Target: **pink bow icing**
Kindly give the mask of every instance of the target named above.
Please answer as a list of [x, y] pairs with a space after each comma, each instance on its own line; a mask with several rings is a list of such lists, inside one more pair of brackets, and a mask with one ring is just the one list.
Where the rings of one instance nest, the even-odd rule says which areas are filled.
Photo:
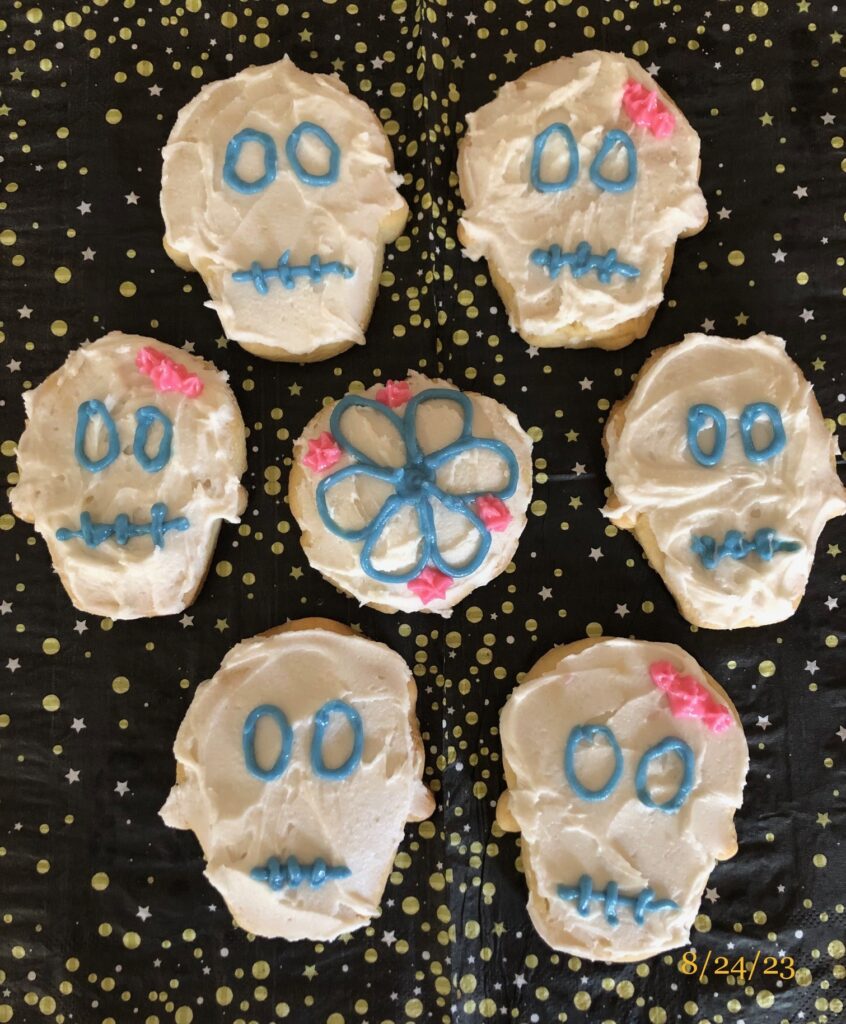
[[676, 118], [659, 98], [657, 91], [650, 90], [636, 80], [630, 78], [623, 90], [622, 104], [626, 113], [634, 123], [646, 127], [656, 138], [666, 138], [673, 134]]
[[512, 521], [512, 515], [503, 501], [493, 495], [484, 495], [475, 500], [475, 509], [476, 513], [488, 530], [492, 532], [500, 532], [505, 530]]
[[429, 604], [432, 600], [445, 598], [447, 591], [453, 582], [453, 578], [441, 572], [432, 566], [428, 566], [414, 579], [407, 584], [409, 590], [416, 594], [424, 604]]
[[666, 694], [672, 714], [676, 717], [701, 719], [707, 728], [716, 733], [724, 732], [732, 723], [733, 718], [729, 710], [715, 700], [706, 688], [691, 676], [681, 674], [670, 662], [653, 662], [649, 667], [650, 675], [654, 684]]
[[307, 453], [303, 456], [302, 463], [315, 472], [320, 472], [333, 466], [341, 459], [342, 452], [333, 435], [327, 431], [309, 441]]
[[150, 378], [155, 388], [161, 392], [177, 391], [191, 398], [197, 397], [202, 393], [204, 386], [200, 378], [162, 352], [154, 348], [147, 346], [137, 352], [135, 362], [138, 369]]
[[376, 400], [390, 408], [395, 408], [405, 404], [411, 399], [411, 387], [407, 381], [403, 381], [389, 380], [384, 387], [379, 390], [376, 394]]

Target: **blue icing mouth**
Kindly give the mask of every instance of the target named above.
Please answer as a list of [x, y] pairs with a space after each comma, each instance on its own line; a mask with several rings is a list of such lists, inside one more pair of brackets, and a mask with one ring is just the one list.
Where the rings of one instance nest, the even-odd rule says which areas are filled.
[[680, 909], [675, 901], [668, 899], [655, 899], [655, 892], [649, 886], [641, 890], [636, 897], [620, 896], [618, 884], [610, 881], [604, 890], [594, 891], [592, 877], [586, 874], [580, 877], [577, 887], [558, 885], [557, 894], [561, 899], [575, 902], [577, 912], [582, 918], [589, 915], [591, 902], [596, 902], [602, 905], [606, 920], [611, 926], [619, 925], [618, 907], [630, 908], [636, 925], [643, 925], [646, 913]]
[[744, 560], [749, 554], [754, 553], [764, 561], [770, 561], [777, 552], [794, 552], [802, 549], [799, 542], [786, 540], [779, 537], [773, 528], [762, 528], [757, 530], [751, 539], [746, 539], [740, 531], [732, 530], [726, 533], [723, 542], [718, 544], [716, 539], [710, 535], [692, 536], [690, 547], [693, 553], [698, 556], [704, 568], [714, 570], [723, 558], [727, 557], [737, 560]]
[[119, 514], [113, 523], [95, 523], [88, 512], [81, 513], [79, 531], [62, 527], [56, 531], [56, 536], [59, 541], [68, 541], [76, 538], [82, 539], [88, 547], [95, 548], [112, 537], [119, 546], [124, 546], [134, 537], [150, 535], [156, 547], [163, 548], [166, 534], [172, 531], [186, 531], [190, 525], [187, 518], [181, 516], [173, 519], [167, 519], [168, 510], [166, 504], [158, 502], [151, 506], [151, 518], [148, 524], [133, 524], [127, 515]]
[[637, 278], [640, 274], [639, 268], [617, 260], [617, 250], [611, 247], [605, 255], [593, 253], [589, 242], [581, 241], [573, 252], [564, 252], [559, 245], [553, 244], [547, 249], [535, 249], [530, 256], [531, 262], [540, 267], [546, 267], [552, 280], [556, 279], [563, 268], [569, 266], [573, 279], [579, 279], [594, 269], [601, 283], [609, 284], [614, 273], [629, 278]]
[[307, 264], [298, 265], [290, 263], [290, 250], [285, 250], [274, 267], [263, 267], [257, 261], [252, 263], [249, 270], [238, 270], [231, 275], [235, 282], [251, 282], [259, 294], [266, 295], [269, 289], [268, 282], [276, 277], [287, 290], [296, 288], [296, 278], [307, 278], [313, 283], [320, 283], [325, 275], [337, 274], [348, 280], [355, 274], [354, 269], [339, 261], [322, 262], [318, 255], [312, 255]]
[[284, 863], [275, 857], [270, 857], [264, 866], [251, 869], [250, 876], [253, 880], [266, 883], [273, 891], [280, 891], [285, 887], [297, 889], [305, 880], [313, 888], [319, 888], [328, 881], [344, 879], [351, 875], [350, 869], [345, 866], [331, 866], [319, 857], [311, 864], [301, 864], [295, 856], [290, 856]]

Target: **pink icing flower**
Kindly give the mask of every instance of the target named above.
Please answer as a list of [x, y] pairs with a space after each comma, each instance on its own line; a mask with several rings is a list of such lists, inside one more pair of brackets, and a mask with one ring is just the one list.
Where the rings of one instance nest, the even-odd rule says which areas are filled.
[[202, 392], [204, 386], [200, 378], [159, 350], [146, 345], [137, 352], [135, 361], [138, 369], [150, 378], [155, 388], [161, 392], [177, 391], [191, 398], [199, 396]]
[[441, 572], [432, 566], [428, 566], [414, 579], [407, 584], [409, 590], [418, 596], [424, 604], [430, 604], [433, 600], [445, 598], [447, 591], [453, 582], [453, 578]]
[[722, 732], [732, 724], [733, 718], [729, 710], [714, 699], [709, 690], [691, 676], [683, 675], [669, 662], [655, 662], [648, 667], [653, 683], [667, 695], [671, 713], [676, 717], [701, 719], [708, 729], [717, 733]]
[[384, 387], [379, 390], [376, 394], [376, 400], [390, 408], [394, 408], [406, 404], [412, 396], [410, 384], [406, 381], [389, 380]]
[[622, 103], [624, 110], [634, 123], [646, 127], [656, 138], [666, 138], [673, 134], [675, 126], [675, 117], [659, 98], [657, 91], [650, 90], [637, 81], [629, 79], [623, 91]]
[[492, 495], [484, 495], [475, 500], [475, 511], [489, 531], [494, 532], [504, 531], [512, 521], [512, 515], [503, 501]]
[[302, 460], [303, 464], [316, 472], [320, 472], [333, 466], [339, 461], [342, 455], [341, 449], [330, 432], [324, 432], [320, 436], [309, 441], [307, 453]]

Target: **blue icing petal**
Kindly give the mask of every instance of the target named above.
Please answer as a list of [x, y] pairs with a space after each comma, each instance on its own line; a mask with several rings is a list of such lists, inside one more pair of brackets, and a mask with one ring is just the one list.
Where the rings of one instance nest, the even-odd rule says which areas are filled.
[[636, 897], [620, 896], [618, 884], [610, 881], [604, 890], [594, 891], [592, 877], [586, 874], [581, 876], [577, 886], [558, 885], [557, 894], [561, 899], [576, 902], [576, 910], [580, 917], [588, 917], [593, 902], [603, 905], [606, 922], [615, 927], [619, 922], [617, 911], [620, 906], [630, 909], [636, 925], [643, 926], [646, 913], [678, 909], [678, 904], [670, 899], [656, 899], [654, 891], [650, 887], [644, 888]]
[[611, 282], [613, 273], [628, 278], [637, 278], [640, 273], [639, 269], [617, 259], [617, 250], [611, 247], [605, 255], [594, 254], [589, 243], [581, 241], [573, 252], [564, 252], [559, 245], [553, 244], [547, 249], [534, 249], [530, 256], [531, 262], [537, 266], [547, 268], [550, 279], [555, 280], [564, 267], [569, 267], [573, 279], [579, 279], [594, 270], [600, 282], [606, 284]]
[[[314, 730], [311, 745], [311, 763], [313, 771], [318, 777], [329, 780], [340, 780], [346, 778], [354, 772], [360, 763], [362, 757], [364, 740], [363, 727], [360, 715], [352, 706], [341, 700], [331, 700], [322, 706], [314, 717]], [[341, 714], [346, 718], [353, 732], [353, 747], [347, 759], [336, 768], [327, 768], [323, 756], [323, 738], [332, 714]]]
[[[339, 177], [340, 159], [340, 150], [337, 144], [330, 134], [322, 127], [310, 121], [303, 121], [290, 134], [286, 142], [286, 154], [294, 172], [300, 180], [306, 184], [316, 187], [324, 187], [335, 183]], [[302, 136], [308, 134], [312, 135], [325, 145], [329, 153], [329, 161], [327, 171], [320, 175], [309, 172], [305, 169], [299, 159], [297, 150]]]
[[746, 539], [741, 532], [734, 530], [727, 531], [723, 541], [718, 544], [715, 538], [709, 535], [693, 535], [691, 539], [691, 551], [699, 557], [701, 563], [705, 569], [712, 570], [716, 568], [722, 559], [727, 557], [736, 560], [742, 560], [754, 552], [761, 560], [769, 562], [777, 552], [797, 552], [802, 546], [799, 542], [781, 539], [773, 528], [761, 528], [756, 531], [751, 540]]
[[151, 518], [148, 524], [133, 524], [125, 514], [116, 515], [114, 523], [95, 523], [88, 512], [81, 513], [79, 531], [60, 527], [56, 532], [57, 540], [65, 542], [76, 538], [82, 539], [88, 547], [95, 548], [112, 537], [119, 546], [124, 546], [134, 537], [149, 535], [156, 547], [160, 548], [164, 546], [166, 534], [171, 531], [183, 532], [189, 528], [189, 520], [183, 517], [167, 520], [167, 506], [159, 501], [151, 507]]
[[268, 281], [277, 278], [287, 290], [296, 288], [296, 278], [306, 278], [313, 283], [320, 283], [325, 276], [335, 274], [347, 279], [355, 275], [353, 268], [339, 261], [322, 262], [318, 255], [312, 255], [307, 264], [290, 264], [290, 250], [285, 250], [274, 267], [263, 267], [257, 260], [252, 263], [249, 270], [240, 270], [233, 272], [232, 279], [237, 282], [251, 282], [259, 294], [266, 295], [269, 290]]
[[270, 856], [264, 866], [251, 869], [250, 876], [253, 880], [265, 883], [274, 891], [278, 892], [285, 888], [297, 888], [306, 880], [311, 888], [319, 888], [328, 881], [345, 879], [351, 875], [350, 869], [345, 866], [331, 866], [319, 857], [311, 864], [301, 864], [295, 856], [289, 856], [284, 863], [278, 858]]
[[[635, 147], [629, 134], [622, 130], [615, 129], [608, 132], [591, 165], [589, 173], [592, 182], [602, 190], [619, 193], [628, 191], [633, 188], [637, 178], [637, 156]], [[623, 179], [617, 180], [606, 178], [600, 170], [604, 162], [617, 144], [622, 145], [627, 155], [627, 172]]]
[[[646, 751], [641, 757], [636, 770], [635, 779], [636, 792], [639, 799], [647, 808], [660, 810], [667, 813], [675, 813], [681, 808], [693, 788], [695, 760], [691, 747], [684, 741], [676, 737], [667, 737]], [[652, 761], [669, 753], [675, 753], [682, 762], [683, 775], [675, 794], [663, 803], [657, 803], [653, 800], [648, 788], [648, 770]]]
[[[565, 748], [564, 767], [567, 782], [578, 797], [585, 801], [596, 802], [606, 799], [616, 787], [621, 777], [623, 769], [623, 755], [615, 736], [609, 726], [595, 725], [575, 726], [569, 734]], [[575, 766], [575, 756], [578, 745], [583, 742], [591, 743], [596, 736], [604, 737], [608, 742], [614, 756], [614, 767], [606, 783], [598, 789], [594, 790], [585, 787], [577, 777]]]
[[[416, 578], [430, 563], [447, 575], [454, 577], [470, 575], [480, 567], [492, 544], [491, 533], [472, 508], [472, 503], [484, 493], [507, 499], [515, 493], [519, 482], [519, 466], [512, 450], [498, 439], [477, 438], [472, 435], [473, 409], [471, 400], [461, 392], [443, 388], [430, 388], [410, 398], [402, 417], [377, 400], [348, 394], [335, 405], [330, 418], [330, 430], [337, 444], [357, 462], [325, 477], [317, 485], [316, 500], [318, 512], [326, 528], [343, 539], [363, 544], [359, 559], [362, 570], [372, 579], [385, 584], [405, 584]], [[392, 485], [394, 490], [368, 525], [357, 530], [346, 530], [336, 523], [328, 508], [327, 492], [353, 475], [365, 475]], [[351, 407], [371, 410], [386, 418], [402, 437], [406, 455], [405, 465], [398, 468], [380, 466], [350, 442], [343, 430], [343, 417]], [[509, 476], [505, 486], [494, 492], [484, 491], [455, 494], [442, 490], [436, 479], [437, 470], [463, 453], [478, 449], [494, 451], [506, 464]], [[372, 555], [391, 519], [407, 504], [416, 510], [421, 534], [420, 552], [415, 565], [405, 572], [387, 573], [373, 566]], [[462, 425], [458, 440], [435, 452], [424, 454], [417, 440], [416, 417], [421, 404], [435, 400], [453, 402], [461, 409]], [[480, 541], [474, 554], [464, 565], [453, 566], [444, 561], [439, 548], [432, 504], [433, 500], [468, 520], [479, 533]]]
[[[275, 180], [277, 172], [277, 150], [273, 139], [266, 133], [250, 128], [245, 128], [238, 132], [229, 142], [226, 150], [223, 171], [223, 180], [230, 188], [243, 194], [253, 194], [261, 191]], [[237, 164], [243, 146], [250, 142], [258, 143], [264, 149], [264, 174], [259, 178], [251, 182], [243, 180], [237, 172]]]

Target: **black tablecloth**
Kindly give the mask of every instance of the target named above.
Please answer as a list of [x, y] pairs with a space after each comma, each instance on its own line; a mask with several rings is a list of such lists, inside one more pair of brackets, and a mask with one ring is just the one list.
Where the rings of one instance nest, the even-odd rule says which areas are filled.
[[[844, 708], [841, 525], [824, 531], [807, 596], [790, 622], [727, 634], [689, 629], [632, 537], [604, 521], [603, 419], [650, 351], [702, 326], [731, 337], [766, 330], [784, 337], [842, 438], [846, 415], [837, 311], [843, 280], [843, 47], [834, 10], [821, 3], [498, 2], [288, 3], [137, 2], [21, 3], [0, 10], [2, 343], [2, 453], [9, 482], [24, 415], [19, 392], [40, 382], [78, 343], [117, 328], [192, 347], [228, 371], [249, 428], [249, 505], [241, 526], [224, 528], [207, 585], [185, 617], [116, 624], [74, 611], [32, 529], [4, 513], [0, 623], [0, 1021], [274, 1021], [336, 1024], [424, 1021], [791, 1021], [835, 1018], [844, 998]], [[692, 940], [698, 956], [793, 956], [796, 978], [756, 975], [751, 979], [680, 974], [677, 954], [619, 968], [574, 960], [547, 949], [528, 923], [517, 839], [494, 828], [494, 803], [503, 785], [496, 720], [507, 693], [542, 652], [598, 631], [678, 642], [725, 684], [743, 716], [752, 758], [736, 858], [714, 871]], [[172, 739], [195, 690], [237, 641], [304, 613], [354, 623], [414, 663], [420, 686], [418, 709], [439, 806], [431, 822], [409, 827], [374, 926], [328, 946], [253, 939], [234, 927], [217, 893], [206, 883], [195, 837], [166, 829], [156, 814], [173, 780]], [[702, 137], [702, 182], [712, 218], [704, 233], [679, 245], [665, 301], [647, 338], [620, 352], [531, 351], [512, 333], [484, 266], [464, 259], [457, 244], [456, 144], [465, 114], [491, 99], [497, 86], [540, 62], [592, 46], [636, 54], [679, 103]], [[367, 346], [325, 364], [289, 367], [256, 360], [223, 338], [199, 277], [181, 272], [163, 253], [158, 199], [161, 147], [180, 107], [206, 82], [289, 53], [307, 71], [338, 72], [387, 125], [412, 211], [406, 235], [391, 248]], [[284, 499], [292, 441], [326, 397], [339, 397], [355, 382], [404, 376], [409, 367], [440, 374], [506, 401], [537, 439], [535, 501], [514, 569], [464, 602], [449, 621], [360, 610], [309, 568]]]

